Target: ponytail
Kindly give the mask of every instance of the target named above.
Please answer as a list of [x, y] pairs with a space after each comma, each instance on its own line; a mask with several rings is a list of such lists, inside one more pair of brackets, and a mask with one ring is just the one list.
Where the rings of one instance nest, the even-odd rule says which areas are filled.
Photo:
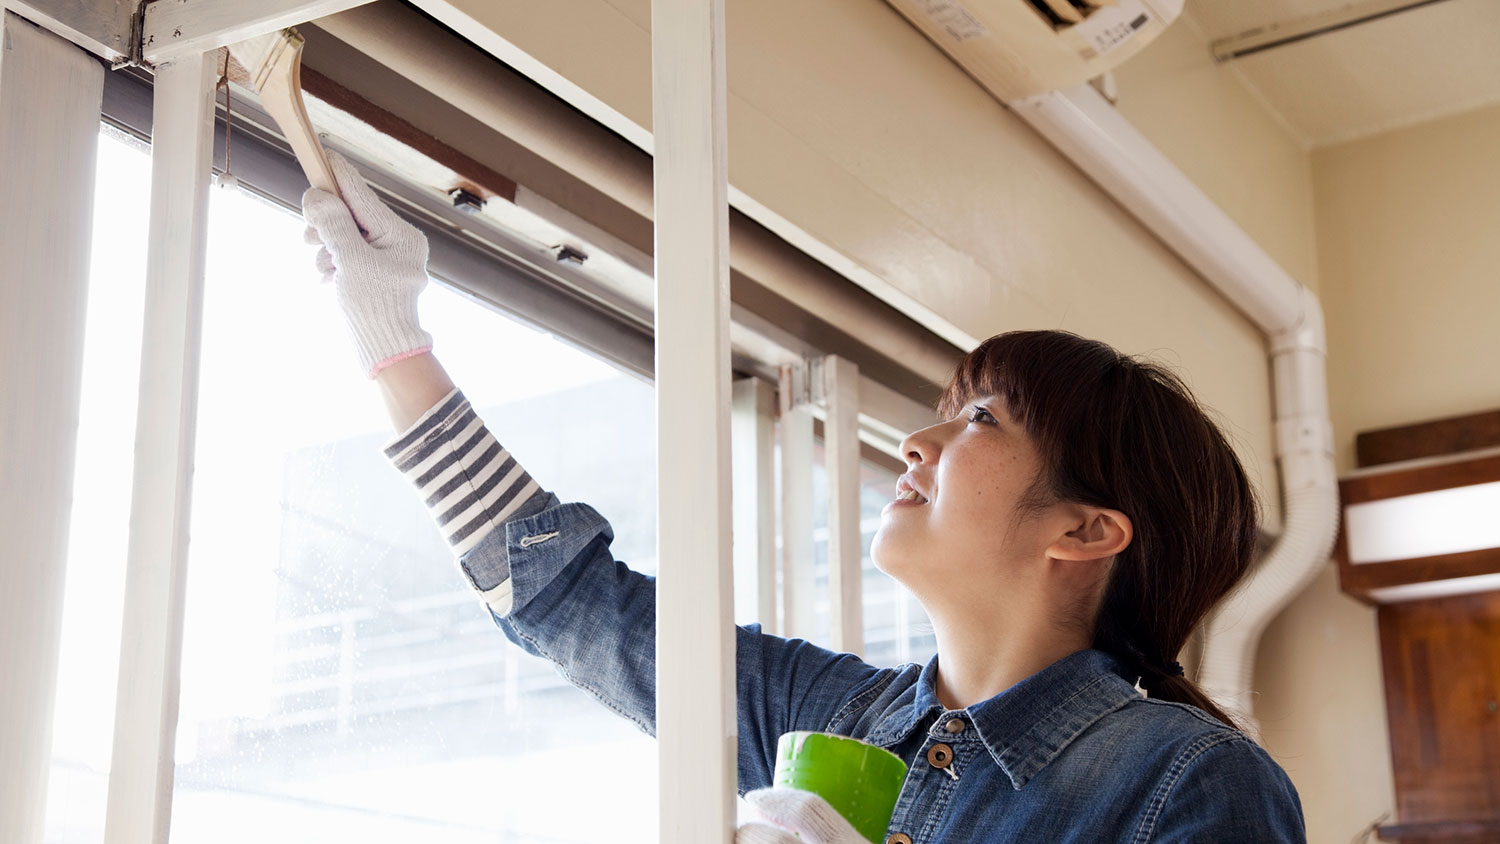
[[1155, 675], [1149, 671], [1142, 675], [1140, 682], [1150, 698], [1186, 704], [1196, 707], [1229, 726], [1243, 731], [1243, 726], [1214, 702], [1196, 683], [1181, 675]]

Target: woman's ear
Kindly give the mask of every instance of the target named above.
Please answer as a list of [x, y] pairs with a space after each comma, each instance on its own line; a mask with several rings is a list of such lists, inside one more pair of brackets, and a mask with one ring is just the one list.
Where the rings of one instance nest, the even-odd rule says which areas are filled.
[[1096, 507], [1078, 506], [1071, 510], [1069, 523], [1074, 526], [1055, 541], [1046, 551], [1047, 557], [1060, 560], [1085, 561], [1110, 558], [1122, 551], [1129, 545], [1133, 537], [1133, 526], [1128, 516], [1117, 510]]

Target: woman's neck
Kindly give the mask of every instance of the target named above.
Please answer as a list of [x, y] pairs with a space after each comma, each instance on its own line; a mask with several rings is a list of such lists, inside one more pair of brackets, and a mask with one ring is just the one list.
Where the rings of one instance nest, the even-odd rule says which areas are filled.
[[1051, 624], [1026, 624], [1023, 619], [1011, 617], [1010, 624], [946, 617], [939, 613], [932, 613], [932, 620], [938, 647], [936, 690], [939, 701], [949, 710], [961, 709], [995, 696], [1066, 656], [1089, 647], [1090, 643], [1084, 634], [1071, 635], [1063, 633]]

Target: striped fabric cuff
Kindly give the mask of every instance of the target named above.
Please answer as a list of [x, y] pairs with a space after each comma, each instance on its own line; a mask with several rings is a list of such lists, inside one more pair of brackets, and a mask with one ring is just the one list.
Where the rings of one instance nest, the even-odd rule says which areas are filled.
[[462, 557], [489, 533], [517, 514], [528, 501], [541, 492], [537, 484], [488, 431], [460, 390], [456, 388], [383, 449], [386, 456], [417, 489], [456, 556]]

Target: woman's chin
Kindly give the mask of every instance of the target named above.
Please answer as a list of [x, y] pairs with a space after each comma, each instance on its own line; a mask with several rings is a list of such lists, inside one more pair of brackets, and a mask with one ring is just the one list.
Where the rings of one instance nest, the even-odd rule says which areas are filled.
[[876, 569], [900, 581], [900, 572], [905, 568], [902, 564], [906, 556], [894, 538], [886, 535], [886, 529], [883, 524], [873, 536], [870, 551], [870, 555]]

